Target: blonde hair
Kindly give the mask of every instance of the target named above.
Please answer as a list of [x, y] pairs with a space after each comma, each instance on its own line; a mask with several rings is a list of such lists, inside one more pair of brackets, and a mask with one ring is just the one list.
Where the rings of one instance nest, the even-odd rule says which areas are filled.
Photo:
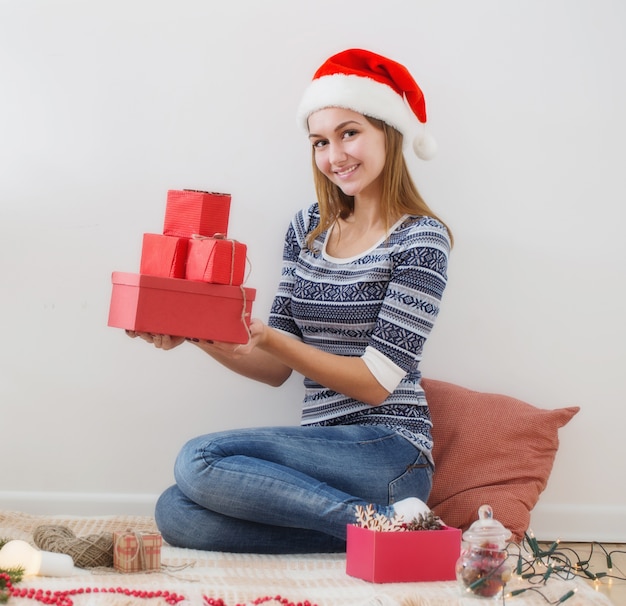
[[[453, 239], [450, 229], [430, 208], [421, 196], [408, 170], [403, 153], [403, 136], [399, 131], [380, 120], [365, 116], [372, 125], [384, 132], [387, 152], [382, 174], [383, 184], [381, 202], [381, 210], [387, 232], [395, 221], [405, 214], [431, 217], [439, 221], [446, 227], [451, 243]], [[320, 171], [315, 162], [315, 149], [312, 153], [313, 177], [321, 218], [319, 225], [307, 236], [307, 246], [311, 249], [315, 238], [331, 227], [337, 218], [347, 218], [354, 210], [354, 197], [345, 194]]]

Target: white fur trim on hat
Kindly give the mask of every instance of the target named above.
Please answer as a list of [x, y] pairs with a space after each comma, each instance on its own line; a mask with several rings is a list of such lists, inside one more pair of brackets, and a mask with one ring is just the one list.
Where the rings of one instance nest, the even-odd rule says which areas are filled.
[[394, 127], [410, 140], [412, 135], [416, 130], [417, 120], [404, 100], [390, 87], [369, 78], [348, 74], [334, 74], [328, 76], [324, 76], [312, 81], [305, 91], [297, 112], [297, 120], [301, 127], [308, 129], [307, 122], [309, 116], [316, 111], [330, 107], [339, 107], [352, 110], [371, 117], [379, 119]]
[[423, 160], [429, 160], [435, 156], [437, 149], [436, 141], [429, 135], [401, 96], [390, 87], [372, 79], [350, 74], [335, 74], [314, 79], [305, 91], [297, 111], [297, 123], [308, 132], [308, 118], [313, 112], [330, 107], [339, 107], [352, 110], [364, 115], [381, 120], [402, 133], [406, 145], [411, 145], [415, 154]]

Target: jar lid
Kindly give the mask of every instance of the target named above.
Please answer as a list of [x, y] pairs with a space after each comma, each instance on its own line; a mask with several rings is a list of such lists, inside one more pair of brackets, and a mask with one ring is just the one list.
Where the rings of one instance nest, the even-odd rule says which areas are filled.
[[493, 518], [493, 511], [491, 506], [487, 505], [482, 505], [478, 511], [478, 515], [479, 519], [473, 523], [467, 531], [463, 535], [463, 539], [469, 542], [502, 542], [506, 541], [511, 537], [512, 533], [499, 522]]

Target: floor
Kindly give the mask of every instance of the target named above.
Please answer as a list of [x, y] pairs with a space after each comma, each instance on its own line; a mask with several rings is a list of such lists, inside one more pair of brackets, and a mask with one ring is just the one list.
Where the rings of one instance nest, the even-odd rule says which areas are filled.
[[[588, 579], [589, 584], [599, 592], [607, 596], [615, 606], [626, 606], [626, 544], [606, 544], [572, 543], [560, 543], [558, 550], [571, 559], [583, 562], [589, 562], [585, 569], [591, 574], [609, 573], [598, 580]], [[612, 574], [608, 571], [607, 562], [607, 557], [602, 548], [611, 555], [612, 565]]]

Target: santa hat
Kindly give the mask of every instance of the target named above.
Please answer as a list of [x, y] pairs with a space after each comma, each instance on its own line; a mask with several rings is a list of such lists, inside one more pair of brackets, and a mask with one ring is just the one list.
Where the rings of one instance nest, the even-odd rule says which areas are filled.
[[426, 131], [426, 113], [424, 95], [410, 73], [403, 65], [370, 51], [350, 48], [331, 57], [319, 67], [304, 94], [298, 109], [297, 115], [298, 123], [306, 129], [309, 115], [318, 110], [329, 107], [342, 107], [381, 120], [400, 131], [407, 142], [411, 141], [416, 155], [425, 161], [435, 156], [437, 148], [435, 140]]

